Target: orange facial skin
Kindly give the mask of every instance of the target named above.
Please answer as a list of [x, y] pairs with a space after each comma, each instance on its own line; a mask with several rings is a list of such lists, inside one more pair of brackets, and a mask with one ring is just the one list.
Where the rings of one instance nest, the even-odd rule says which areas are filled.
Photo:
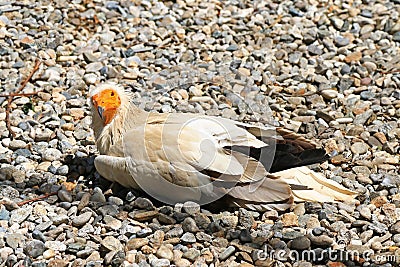
[[118, 109], [121, 105], [121, 101], [119, 96], [115, 90], [111, 89], [105, 89], [100, 92], [92, 97], [92, 102], [94, 106], [98, 112], [100, 117], [102, 118], [104, 126], [110, 123], [116, 114]]

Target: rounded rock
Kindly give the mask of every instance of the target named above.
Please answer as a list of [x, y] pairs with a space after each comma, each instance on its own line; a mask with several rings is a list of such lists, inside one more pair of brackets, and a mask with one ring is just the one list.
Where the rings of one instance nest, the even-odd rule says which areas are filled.
[[311, 245], [311, 241], [305, 236], [301, 236], [294, 238], [291, 243], [291, 249], [299, 250], [303, 250], [308, 249]]
[[355, 154], [365, 154], [368, 150], [369, 146], [363, 142], [357, 142], [351, 145], [351, 151]]
[[183, 211], [191, 215], [193, 215], [200, 212], [200, 205], [198, 203], [190, 201], [188, 201], [184, 203], [182, 209], [183, 207]]
[[89, 221], [92, 216], [92, 212], [86, 212], [82, 214], [81, 214], [73, 219], [72, 222], [73, 225], [77, 227], [83, 226], [84, 225]]
[[42, 160], [46, 161], [50, 161], [50, 162], [58, 160], [62, 157], [62, 152], [58, 150], [53, 148], [49, 148], [49, 149], [44, 150], [42, 156]]
[[196, 236], [195, 238], [194, 234], [188, 232], [184, 234], [183, 234], [180, 239], [182, 242], [187, 243], [195, 243], [196, 241]]
[[32, 240], [25, 246], [24, 251], [27, 255], [33, 258], [36, 258], [42, 255], [43, 255], [45, 249], [45, 245], [42, 241], [38, 240]]

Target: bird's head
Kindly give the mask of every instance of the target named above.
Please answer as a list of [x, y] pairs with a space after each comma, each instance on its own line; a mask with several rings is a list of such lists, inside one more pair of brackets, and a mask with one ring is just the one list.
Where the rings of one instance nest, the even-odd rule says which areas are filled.
[[115, 117], [122, 106], [127, 104], [129, 101], [129, 97], [127, 92], [123, 88], [116, 84], [111, 83], [107, 83], [98, 86], [90, 92], [90, 100], [92, 107], [92, 111], [98, 115], [102, 121], [104, 126], [105, 126], [112, 122]]

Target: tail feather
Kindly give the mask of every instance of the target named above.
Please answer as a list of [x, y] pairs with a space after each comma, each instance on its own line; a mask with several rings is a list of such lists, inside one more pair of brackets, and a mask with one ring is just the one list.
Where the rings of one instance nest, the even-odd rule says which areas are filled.
[[300, 167], [279, 172], [273, 174], [279, 176], [294, 188], [297, 185], [307, 186], [309, 188], [306, 190], [302, 189], [298, 190], [292, 189], [294, 197], [296, 202], [307, 201], [329, 202], [340, 201], [348, 201], [353, 199], [357, 196], [357, 192], [348, 189], [344, 187], [338, 183], [332, 180], [327, 179], [321, 174], [315, 172], [306, 167]]
[[293, 196], [290, 187], [284, 180], [273, 177], [266, 176], [266, 177], [258, 181], [253, 183], [239, 184], [230, 190], [228, 194], [232, 198], [231, 203], [237, 206], [245, 207], [254, 210], [268, 210], [272, 209], [281, 210], [285, 210], [291, 207], [293, 203]]
[[[283, 211], [292, 207], [294, 202], [325, 202], [348, 201], [352, 200], [357, 196], [357, 192], [348, 189], [336, 182], [326, 178], [321, 174], [315, 172], [306, 167], [298, 167], [272, 174], [279, 177], [278, 179], [272, 179], [267, 177], [260, 182], [235, 187], [229, 194], [233, 199], [231, 201], [234, 205], [244, 207], [252, 210], [263, 211], [275, 209], [276, 210]], [[290, 190], [287, 191], [286, 184]]]

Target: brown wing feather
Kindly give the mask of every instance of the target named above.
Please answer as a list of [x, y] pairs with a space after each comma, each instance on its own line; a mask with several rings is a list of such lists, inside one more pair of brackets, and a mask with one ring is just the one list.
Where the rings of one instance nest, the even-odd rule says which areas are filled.
[[297, 153], [306, 150], [313, 149], [317, 148], [317, 144], [314, 142], [305, 138], [304, 136], [300, 135], [289, 130], [281, 127], [277, 127], [276, 130], [279, 135], [283, 137], [283, 141], [278, 141], [278, 143], [290, 144], [298, 149]]

